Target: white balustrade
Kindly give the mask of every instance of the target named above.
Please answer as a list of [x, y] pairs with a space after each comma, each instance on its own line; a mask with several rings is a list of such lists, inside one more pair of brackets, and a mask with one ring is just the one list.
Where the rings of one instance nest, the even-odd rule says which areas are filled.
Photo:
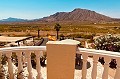
[[104, 68], [103, 75], [101, 72], [102, 78], [103, 79], [108, 79], [108, 74], [109, 76], [108, 72], [109, 68], [109, 64], [112, 58], [113, 59], [117, 59], [117, 67], [115, 77], [112, 79], [119, 79], [120, 67], [120, 53], [119, 52], [115, 52], [102, 50], [89, 49], [85, 48], [78, 48], [77, 51], [78, 54], [82, 54], [83, 60], [82, 75], [82, 79], [86, 79], [87, 70], [86, 65], [87, 60], [86, 62], [87, 56], [93, 56], [93, 68], [91, 73], [91, 77], [92, 79], [96, 79], [97, 75], [97, 65], [99, 57], [104, 57], [104, 60], [105, 62], [103, 66]]
[[2, 58], [2, 52], [0, 52], [0, 79], [5, 79], [4, 71], [3, 71]]
[[22, 59], [22, 52], [18, 52], [16, 53], [18, 60], [18, 78], [23, 79], [23, 72], [22, 74], [23, 70]]
[[[24, 75], [23, 77], [24, 74], [22, 73], [23, 69], [23, 57], [22, 53], [24, 52], [25, 56], [24, 56], [26, 60], [27, 58], [27, 69], [29, 74], [28, 79], [36, 79], [36, 78], [33, 78], [32, 70], [31, 59], [31, 52], [34, 53], [35, 51], [36, 59], [36, 65], [37, 63], [36, 67], [38, 75], [37, 75], [37, 79], [40, 79], [42, 78], [41, 73], [40, 69], [41, 71], [40, 58], [41, 54], [42, 56], [43, 51], [46, 51], [46, 47], [44, 46], [22, 46], [20, 47], [14, 47], [0, 48], [0, 59], [2, 55], [2, 53], [5, 54], [8, 60], [7, 59], [8, 63], [8, 67], [9, 79], [14, 79], [15, 78], [16, 79], [14, 75], [13, 70], [12, 59], [11, 61], [12, 57], [11, 59], [12, 53], [13, 52], [15, 52], [17, 56], [18, 62], [18, 72], [17, 73], [19, 74], [17, 78], [22, 79], [24, 79]], [[0, 66], [1, 68], [1, 64], [0, 62]]]
[[30, 51], [26, 51], [25, 55], [26, 53], [25, 57], [26, 55], [27, 61], [27, 68], [29, 75], [28, 74], [28, 79], [33, 79], [32, 73], [32, 69], [31, 60], [31, 52]]
[[104, 58], [105, 64], [104, 65], [104, 69], [102, 77], [102, 79], [108, 79], [108, 75], [109, 65], [111, 58], [107, 56], [105, 57]]
[[6, 54], [8, 61], [7, 59], [8, 63], [8, 69], [9, 75], [9, 79], [14, 79], [13, 68], [11, 59], [12, 53], [13, 52], [6, 52]]
[[92, 74], [91, 75], [92, 79], [96, 79], [97, 73], [97, 65], [99, 57], [98, 56], [100, 55], [93, 55], [93, 65]]
[[119, 57], [115, 60], [117, 60], [117, 66], [116, 73], [114, 79], [120, 79], [120, 58]]
[[41, 79], [42, 77], [40, 70], [41, 72], [41, 68], [40, 61], [41, 53], [44, 53], [41, 51], [35, 51], [36, 59], [36, 67], [38, 75], [37, 74], [37, 79]]
[[[14, 79], [14, 75], [13, 71], [12, 60], [11, 61], [12, 52], [16, 52], [17, 57], [18, 61], [18, 73], [20, 73], [22, 72], [23, 68], [23, 63], [21, 62], [23, 62], [22, 58], [23, 58], [22, 52], [26, 53], [25, 54], [25, 58], [27, 59], [27, 64], [29, 76], [28, 79], [32, 79], [33, 77], [32, 71], [31, 58], [31, 52], [34, 53], [35, 53], [36, 57], [36, 63], [37, 77], [34, 79], [40, 79], [42, 78], [41, 69], [40, 61], [40, 57], [44, 50], [45, 51], [46, 51], [46, 47], [44, 46], [23, 46], [19, 47], [12, 47], [4, 48], [0, 48], [0, 56], [1, 58], [2, 54], [5, 54], [7, 56], [8, 60], [7, 59], [8, 63], [8, 69], [9, 77], [10, 79]], [[108, 72], [109, 68], [109, 64], [111, 60], [112, 59], [116, 59], [117, 63], [117, 67], [115, 75], [116, 76], [112, 79], [119, 79], [120, 67], [120, 53], [118, 52], [114, 52], [102, 50], [89, 49], [83, 48], [78, 48], [77, 51], [78, 54], [82, 54], [83, 61], [82, 74], [82, 79], [86, 79], [87, 71], [87, 58], [90, 56], [94, 56], [92, 57], [93, 59], [93, 69], [92, 67], [91, 77], [92, 79], [96, 79], [97, 77], [97, 65], [99, 57], [104, 57], [104, 62], [105, 60], [104, 66], [103, 64], [104, 70], [102, 74], [101, 72], [102, 78], [103, 79], [108, 79], [108, 74], [109, 76]], [[22, 79], [23, 79], [23, 77], [21, 73], [20, 75], [19, 77]], [[0, 62], [0, 69], [2, 65], [1, 64]]]
[[87, 61], [88, 55], [86, 53], [81, 56], [83, 56], [83, 60], [82, 71], [82, 79], [86, 79], [87, 69]]

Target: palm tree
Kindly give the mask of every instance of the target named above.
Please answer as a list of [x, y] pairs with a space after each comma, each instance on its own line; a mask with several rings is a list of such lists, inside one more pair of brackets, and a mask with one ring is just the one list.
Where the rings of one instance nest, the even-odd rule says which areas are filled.
[[61, 27], [57, 22], [56, 25], [55, 24], [54, 28], [57, 32], [57, 40], [59, 38], [58, 35], [59, 32]]
[[40, 38], [40, 29], [38, 28], [37, 32], [38, 30], [38, 38]]

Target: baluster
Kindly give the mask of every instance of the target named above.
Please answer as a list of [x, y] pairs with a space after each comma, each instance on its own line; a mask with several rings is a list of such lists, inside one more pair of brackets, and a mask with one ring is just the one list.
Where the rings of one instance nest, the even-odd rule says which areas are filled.
[[18, 52], [16, 53], [18, 60], [18, 78], [23, 79], [23, 72], [22, 74], [23, 70], [22, 59], [22, 52]]
[[25, 52], [22, 52], [22, 56], [23, 68], [26, 67], [26, 63], [27, 61], [26, 57]]
[[108, 79], [108, 75], [109, 63], [111, 60], [111, 58], [107, 56], [105, 57], [104, 58], [105, 63], [104, 66], [104, 70], [102, 75], [102, 79]]
[[2, 59], [2, 52], [0, 52], [0, 79], [5, 79], [4, 71], [3, 70], [3, 66], [1, 62], [2, 61], [1, 57]]
[[86, 54], [81, 55], [83, 56], [83, 60], [82, 73], [82, 79], [86, 79], [87, 69], [87, 61], [88, 55]]
[[32, 69], [31, 60], [31, 52], [30, 51], [26, 51], [25, 54], [26, 54], [27, 62], [27, 68], [29, 75], [28, 74], [28, 79], [33, 79], [32, 73]]
[[120, 79], [120, 58], [118, 58], [116, 59], [117, 63], [117, 67], [114, 79]]
[[87, 41], [85, 41], [85, 48], [89, 48]]
[[93, 55], [93, 65], [92, 74], [91, 75], [92, 79], [96, 79], [97, 73], [97, 69], [98, 57], [99, 59], [98, 55]]
[[42, 77], [41, 72], [41, 68], [40, 61], [41, 53], [42, 53], [44, 52], [37, 50], [39, 51], [35, 51], [36, 59], [36, 67], [38, 75], [37, 74], [37, 79], [41, 79]]
[[7, 62], [8, 60], [8, 69], [9, 75], [9, 79], [14, 79], [13, 68], [11, 59], [12, 53], [13, 52], [7, 52], [6, 55], [8, 59]]

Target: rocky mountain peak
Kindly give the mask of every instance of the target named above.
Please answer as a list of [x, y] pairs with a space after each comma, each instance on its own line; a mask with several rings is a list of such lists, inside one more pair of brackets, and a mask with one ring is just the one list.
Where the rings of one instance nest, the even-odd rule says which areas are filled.
[[85, 9], [77, 8], [72, 11], [70, 12], [58, 12], [54, 14], [44, 18], [41, 19], [44, 21], [50, 21], [48, 22], [52, 21], [57, 22], [55, 21], [60, 21], [64, 22], [65, 21], [70, 21], [68, 22], [72, 21], [71, 22], [77, 21], [82, 22], [108, 22], [112, 21], [112, 18], [109, 17], [98, 13], [94, 11], [89, 10]]

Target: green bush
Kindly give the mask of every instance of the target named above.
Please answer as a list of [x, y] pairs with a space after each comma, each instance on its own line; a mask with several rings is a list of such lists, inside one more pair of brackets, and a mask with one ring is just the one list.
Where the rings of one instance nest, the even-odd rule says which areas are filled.
[[109, 35], [102, 36], [96, 39], [95, 40], [96, 49], [101, 50], [105, 50], [117, 52], [120, 52], [120, 37], [112, 35], [109, 34]]

